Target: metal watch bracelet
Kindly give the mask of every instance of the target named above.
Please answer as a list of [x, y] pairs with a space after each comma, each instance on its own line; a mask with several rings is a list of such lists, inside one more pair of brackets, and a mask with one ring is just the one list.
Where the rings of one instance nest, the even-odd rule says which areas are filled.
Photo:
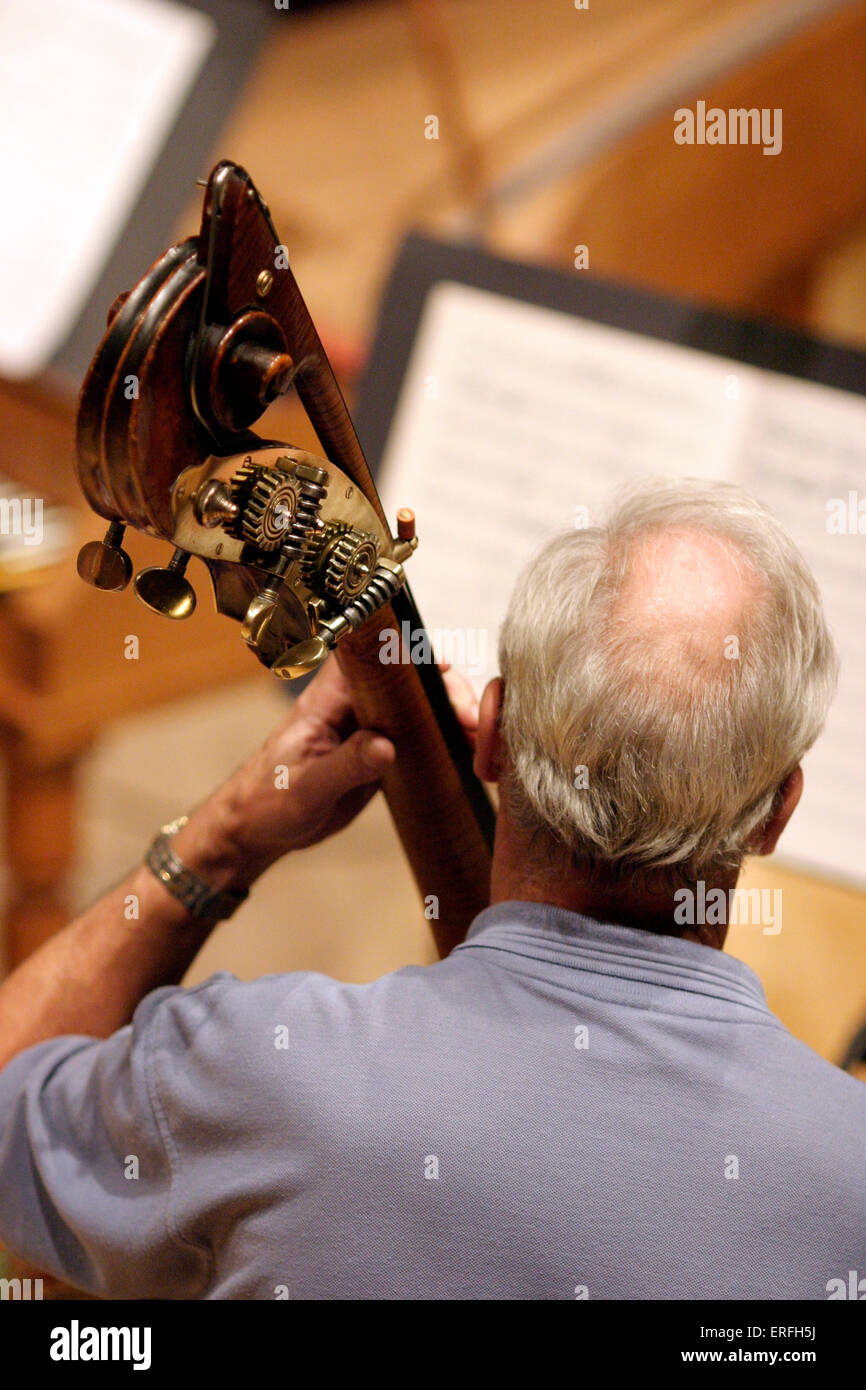
[[145, 856], [145, 863], [159, 880], [195, 918], [217, 921], [229, 918], [248, 896], [248, 891], [233, 892], [215, 889], [186, 867], [171, 848], [171, 837], [188, 822], [188, 817], [183, 816], [162, 827]]

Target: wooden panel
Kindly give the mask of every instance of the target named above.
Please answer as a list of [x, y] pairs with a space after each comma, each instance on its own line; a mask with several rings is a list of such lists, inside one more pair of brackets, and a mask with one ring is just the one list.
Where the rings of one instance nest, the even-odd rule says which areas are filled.
[[659, 290], [717, 303], [731, 309], [757, 313], [785, 308], [785, 282], [798, 279], [842, 232], [866, 214], [866, 116], [862, 100], [866, 73], [866, 5], [860, 4], [806, 31], [769, 56], [709, 90], [686, 94], [681, 104], [693, 107], [698, 97], [721, 109], [763, 107], [782, 109], [782, 150], [773, 157], [752, 145], [679, 145], [674, 142], [673, 111], [601, 162], [582, 179], [572, 208], [559, 231], [564, 257], [575, 242], [588, 244], [592, 271]]
[[782, 928], [778, 934], [764, 933], [762, 926], [738, 925], [731, 927], [725, 949], [751, 966], [763, 981], [769, 1005], [794, 1033], [831, 1061], [841, 1061], [854, 1034], [866, 1023], [866, 895], [855, 890], [806, 876], [768, 861], [751, 860], [739, 883], [743, 889], [759, 888], [781, 892]]

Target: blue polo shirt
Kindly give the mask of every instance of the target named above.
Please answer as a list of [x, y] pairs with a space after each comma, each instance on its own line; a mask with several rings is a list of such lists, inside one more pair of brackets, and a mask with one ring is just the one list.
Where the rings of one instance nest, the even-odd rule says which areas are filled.
[[105, 1041], [66, 1036], [29, 1048], [0, 1072], [0, 1240], [40, 1266], [91, 1292], [114, 1298], [489, 1299], [827, 1299], [828, 1282], [866, 1268], [866, 1088], [795, 1040], [768, 1008], [760, 981], [744, 963], [707, 946], [597, 921], [539, 903], [507, 902], [483, 911], [451, 957], [431, 967], [408, 967], [361, 987], [303, 971], [244, 982], [222, 972], [196, 988], [161, 988], [142, 1001], [131, 1024]]

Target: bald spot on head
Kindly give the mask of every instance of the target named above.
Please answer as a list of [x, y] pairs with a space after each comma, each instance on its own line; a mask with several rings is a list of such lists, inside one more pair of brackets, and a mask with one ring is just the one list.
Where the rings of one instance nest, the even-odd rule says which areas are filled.
[[660, 527], [635, 535], [629, 542], [625, 573], [612, 613], [617, 636], [645, 652], [649, 648], [684, 674], [690, 671], [719, 671], [731, 665], [726, 653], [732, 636], [741, 642], [756, 604], [766, 591], [763, 581], [735, 543], [713, 534], [693, 528]]

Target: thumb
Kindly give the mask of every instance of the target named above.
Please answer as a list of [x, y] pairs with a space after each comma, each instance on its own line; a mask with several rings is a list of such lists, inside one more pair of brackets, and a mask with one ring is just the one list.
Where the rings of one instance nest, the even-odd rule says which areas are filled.
[[369, 730], [358, 730], [331, 752], [316, 761], [311, 769], [316, 776], [319, 793], [323, 798], [337, 800], [349, 790], [378, 780], [393, 762], [396, 756], [394, 745], [386, 738]]

